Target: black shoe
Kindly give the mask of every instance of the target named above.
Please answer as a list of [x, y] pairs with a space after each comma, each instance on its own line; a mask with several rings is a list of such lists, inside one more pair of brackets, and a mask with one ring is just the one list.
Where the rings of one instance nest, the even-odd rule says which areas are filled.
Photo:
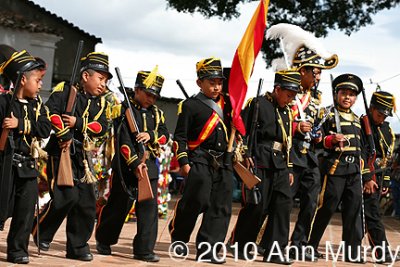
[[153, 253], [148, 254], [140, 255], [142, 254], [136, 254], [134, 255], [134, 259], [143, 261], [148, 262], [158, 262], [160, 261], [160, 257], [157, 255]]
[[92, 261], [93, 259], [93, 255], [90, 253], [85, 253], [87, 254], [78, 255], [74, 255], [68, 254], [67, 253], [66, 258], [70, 259], [74, 259], [82, 261]]
[[96, 242], [96, 248], [98, 253], [102, 255], [111, 255], [111, 249], [110, 245], [105, 244], [98, 242]]
[[36, 246], [40, 248], [41, 251], [48, 251], [50, 247], [50, 243], [46, 242], [39, 242], [39, 244], [38, 246], [37, 239], [34, 235], [33, 239]]
[[293, 264], [293, 260], [289, 258], [288, 260], [286, 257], [282, 257], [284, 258], [282, 260], [281, 257], [273, 255], [273, 257], [272, 255], [268, 261], [268, 257], [265, 257], [264, 255], [263, 262], [275, 263], [276, 264], [289, 265]]
[[29, 257], [27, 256], [20, 256], [22, 257], [8, 258], [7, 257], [7, 261], [10, 262], [17, 264], [28, 264], [29, 262]]
[[[392, 259], [390, 254], [385, 254], [387, 255], [383, 258], [379, 257], [376, 257], [376, 263], [382, 264], [387, 263], [393, 263], [399, 261], [400, 261], [400, 255], [396, 255], [392, 261]], [[393, 255], [395, 252], [392, 253], [392, 254]]]

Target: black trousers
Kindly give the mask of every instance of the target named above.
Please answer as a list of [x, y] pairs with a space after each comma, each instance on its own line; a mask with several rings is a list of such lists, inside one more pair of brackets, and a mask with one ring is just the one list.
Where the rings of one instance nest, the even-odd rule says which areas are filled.
[[203, 212], [203, 219], [198, 233], [196, 238], [197, 256], [204, 251], [205, 246], [199, 248], [200, 242], [206, 242], [213, 247], [218, 242], [224, 242], [229, 225], [231, 215], [233, 174], [231, 170], [220, 168], [216, 171], [213, 167], [200, 163], [194, 163], [191, 167], [189, 174], [187, 178], [182, 198], [177, 203], [173, 218], [169, 225], [169, 230], [173, 241], [179, 241], [188, 242], [191, 234], [195, 226], [198, 216]]
[[[96, 213], [96, 201], [94, 189], [94, 184], [79, 183], [72, 187], [58, 186], [56, 180], [49, 175], [51, 187], [50, 193], [51, 199], [47, 207], [39, 216], [39, 234], [40, 242], [44, 242], [51, 243], [58, 229], [66, 217], [67, 219], [66, 229], [67, 241], [67, 255], [72, 256], [79, 256], [85, 254], [90, 253], [90, 248], [87, 242], [90, 238], [93, 232]], [[48, 166], [51, 174], [57, 174], [58, 168], [58, 161], [51, 157]], [[36, 221], [35, 219], [32, 234], [36, 239]]]
[[266, 254], [269, 254], [275, 240], [281, 249], [285, 248], [288, 244], [291, 206], [292, 206], [289, 178], [287, 169], [283, 170], [278, 170], [258, 169], [257, 174], [262, 180], [258, 186], [262, 195], [262, 199], [260, 203], [256, 205], [248, 203], [245, 203], [239, 213], [237, 222], [230, 240], [231, 244], [238, 243], [238, 250], [242, 252], [247, 242], [255, 242], [258, 234], [266, 216], [268, 215], [268, 220], [262, 238], [260, 245], [266, 249]]
[[[363, 236], [362, 231], [363, 226], [361, 209], [362, 199], [362, 187], [360, 174], [356, 173], [345, 176], [337, 176], [325, 175], [319, 199], [318, 207], [314, 222], [312, 226], [309, 242], [310, 245], [317, 249], [326, 228], [329, 223], [332, 216], [336, 210], [341, 200], [342, 202], [342, 239], [345, 243], [346, 248], [345, 250], [350, 252], [352, 260], [357, 257], [357, 250], [361, 245], [361, 241]], [[345, 257], [349, 257], [348, 256], [345, 252]]]
[[[386, 237], [385, 230], [382, 220], [380, 212], [380, 205], [379, 200], [380, 194], [380, 190], [372, 194], [364, 194], [364, 205], [366, 225], [368, 236], [369, 242], [372, 247], [378, 246], [385, 247], [386, 253], [388, 253], [388, 248], [389, 244]], [[382, 255], [381, 250], [377, 249], [376, 251], [377, 253], [376, 257], [380, 258]]]
[[[112, 245], [117, 243], [124, 223], [127, 215], [132, 206], [133, 202], [125, 192], [122, 187], [120, 178], [117, 172], [113, 172], [111, 179], [111, 191], [107, 203], [100, 211], [96, 227], [96, 241], [108, 245]], [[137, 219], [137, 232], [133, 242], [133, 254], [140, 255], [154, 253], [154, 249], [156, 241], [158, 229], [158, 216], [157, 193], [158, 179], [152, 179], [150, 181], [152, 190], [154, 195], [154, 199], [136, 202], [135, 207], [135, 211]]]
[[298, 214], [297, 221], [291, 237], [291, 245], [299, 247], [307, 244], [308, 239], [311, 227], [312, 220], [314, 216], [317, 205], [318, 197], [321, 187], [320, 169], [317, 166], [313, 167], [306, 168], [294, 165], [294, 183], [291, 188], [292, 190], [292, 198], [294, 198], [297, 193], [299, 193], [300, 201], [300, 210]]
[[36, 177], [28, 178], [19, 178], [17, 174], [14, 174], [14, 185], [15, 189], [14, 204], [11, 223], [7, 239], [7, 258], [11, 260], [17, 257], [21, 257], [28, 256], [28, 248], [30, 233], [34, 217], [35, 205], [38, 200], [38, 186]]

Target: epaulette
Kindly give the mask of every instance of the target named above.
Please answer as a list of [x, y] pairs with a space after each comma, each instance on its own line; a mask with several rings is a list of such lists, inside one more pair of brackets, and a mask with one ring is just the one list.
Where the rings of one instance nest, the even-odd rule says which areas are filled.
[[250, 106], [252, 101], [253, 101], [254, 97], [253, 97], [251, 98], [250, 98], [246, 101], [245, 106], [246, 107]]
[[180, 115], [178, 114], [182, 113], [182, 108], [183, 102], [186, 100], [183, 100], [179, 102], [178, 105], [177, 115]]
[[65, 82], [65, 81], [58, 83], [53, 89], [52, 93], [55, 92], [62, 92], [64, 88]]

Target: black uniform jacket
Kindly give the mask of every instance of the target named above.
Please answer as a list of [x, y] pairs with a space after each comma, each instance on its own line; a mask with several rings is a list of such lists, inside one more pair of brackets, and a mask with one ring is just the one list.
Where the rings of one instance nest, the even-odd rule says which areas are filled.
[[174, 145], [173, 150], [181, 166], [189, 163], [189, 161], [194, 161], [209, 164], [203, 158], [195, 156], [198, 154], [192, 152], [198, 149], [213, 150], [217, 152], [223, 152], [227, 150], [228, 136], [230, 129], [230, 119], [226, 102], [222, 95], [214, 102], [220, 106], [223, 111], [224, 117], [222, 120], [215, 111], [200, 100], [198, 95], [189, 98], [179, 104], [178, 111], [178, 119], [174, 135]]
[[[15, 152], [26, 156], [30, 156], [30, 147], [33, 137], [42, 138], [47, 138], [49, 135], [51, 130], [51, 126], [47, 111], [47, 110], [39, 98], [38, 99], [20, 100], [15, 100], [14, 106], [12, 111], [15, 117], [18, 118], [18, 127], [13, 130], [13, 137], [15, 145]], [[0, 121], [3, 122], [7, 112], [9, 103], [11, 99], [11, 94], [2, 94], [0, 97]]]
[[339, 158], [339, 163], [334, 174], [335, 175], [344, 175], [358, 173], [362, 172], [361, 171], [360, 159], [365, 160], [366, 155], [364, 135], [362, 133], [360, 118], [350, 110], [339, 110], [340, 125], [342, 133], [348, 141], [344, 142], [344, 146], [342, 154], [341, 153], [338, 145], [332, 145], [331, 141], [333, 137], [333, 134], [337, 133], [337, 129], [335, 124], [335, 120], [333, 108], [322, 127], [323, 137], [323, 143], [325, 151], [324, 158], [322, 166], [323, 174], [325, 174], [329, 171], [335, 160]]
[[[292, 163], [288, 160], [287, 155], [287, 148], [284, 144], [281, 151], [274, 149], [274, 141], [283, 144], [284, 140], [282, 126], [279, 121], [279, 116], [281, 117], [286, 134], [290, 139], [292, 128], [291, 111], [289, 107], [280, 108], [273, 99], [270, 93], [267, 92], [265, 95], [257, 98], [259, 102], [259, 110], [256, 131], [256, 139], [251, 153], [256, 159], [257, 166], [260, 168], [277, 168], [275, 169], [293, 168]], [[249, 132], [251, 127], [252, 119], [254, 113], [255, 99], [250, 99], [247, 103], [242, 116], [245, 122], [247, 134], [251, 134]]]
[[102, 136], [107, 132], [107, 125], [106, 108], [107, 104], [105, 98], [100, 96], [96, 97], [91, 96], [83, 92], [78, 92], [75, 102], [76, 106], [73, 116], [77, 117], [75, 127], [71, 129], [65, 126], [61, 116], [64, 112], [68, 97], [69, 87], [66, 83], [62, 82], [55, 87], [46, 104], [49, 108], [52, 127], [55, 133], [51, 135], [51, 137], [46, 149], [51, 156], [60, 156], [61, 151], [58, 142], [73, 139], [75, 144], [74, 146], [76, 151], [71, 151], [73, 156], [77, 156], [76, 160], [81, 161], [82, 147], [85, 133], [91, 139]]
[[[130, 97], [131, 106], [140, 132], [147, 132], [150, 136], [150, 140], [146, 143], [144, 147], [149, 153], [149, 157], [146, 162], [150, 179], [158, 179], [158, 169], [156, 163], [156, 157], [158, 157], [160, 152], [160, 145], [163, 145], [167, 143], [169, 139], [169, 133], [165, 123], [164, 113], [155, 104], [147, 109], [142, 108], [141, 106]], [[136, 140], [136, 134], [132, 133], [129, 127], [125, 114], [126, 109], [123, 103], [120, 117], [115, 121], [115, 125], [118, 136], [118, 143], [120, 155], [119, 160], [122, 174], [127, 183], [133, 184], [132, 183], [132, 178], [130, 183], [129, 178], [134, 174], [137, 166], [141, 163], [144, 151], [141, 151]], [[117, 158], [114, 158], [113, 163], [114, 168], [117, 168]], [[136, 180], [133, 183], [135, 184]]]

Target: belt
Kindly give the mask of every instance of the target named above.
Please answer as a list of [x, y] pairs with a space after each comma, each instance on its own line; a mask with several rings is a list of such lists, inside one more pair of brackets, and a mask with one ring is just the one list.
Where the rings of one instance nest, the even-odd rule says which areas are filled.
[[224, 162], [224, 158], [225, 152], [215, 151], [216, 150], [205, 149], [200, 147], [197, 151], [199, 155], [204, 156], [211, 165], [212, 166], [216, 169], [217, 169], [223, 166]]
[[22, 162], [31, 161], [35, 160], [30, 156], [25, 156], [21, 154], [15, 153], [13, 155], [13, 161]]
[[283, 143], [277, 142], [278, 141], [274, 141], [273, 140], [272, 145], [271, 147], [273, 151], [282, 151], [283, 147]]
[[265, 142], [266, 141], [258, 143], [258, 145], [265, 146], [268, 148], [269, 148], [276, 152], [277, 151], [282, 151], [283, 149], [283, 143], [281, 143], [277, 141], [267, 141]]

